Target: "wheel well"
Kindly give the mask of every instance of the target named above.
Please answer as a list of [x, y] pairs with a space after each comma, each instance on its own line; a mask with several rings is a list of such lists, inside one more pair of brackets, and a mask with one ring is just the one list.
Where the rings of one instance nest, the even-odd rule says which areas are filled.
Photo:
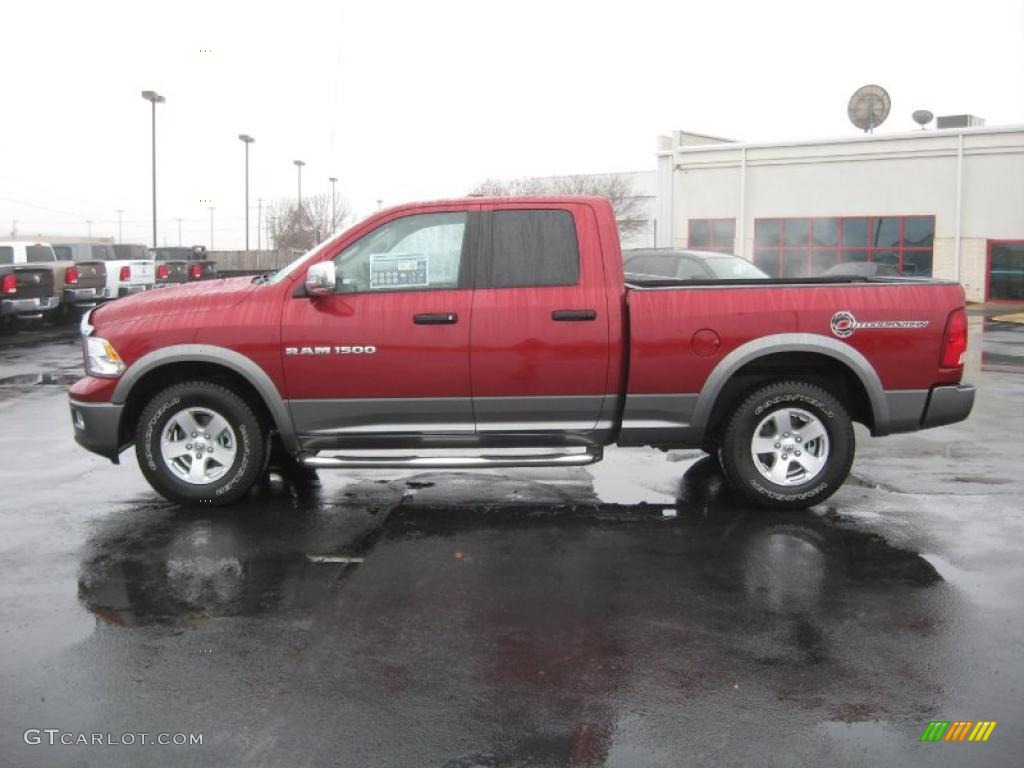
[[733, 408], [754, 390], [773, 381], [788, 380], [801, 380], [821, 386], [835, 395], [846, 408], [852, 420], [863, 424], [874, 430], [874, 415], [870, 400], [860, 378], [844, 363], [827, 355], [810, 352], [784, 352], [765, 355], [744, 365], [733, 374], [719, 393], [712, 408], [705, 435], [713, 440], [717, 438]]
[[133, 441], [138, 419], [145, 406], [154, 395], [172, 385], [191, 380], [201, 380], [217, 383], [230, 389], [246, 401], [264, 426], [269, 429], [275, 429], [275, 423], [265, 402], [253, 385], [242, 375], [230, 368], [215, 363], [184, 361], [168, 363], [157, 367], [144, 374], [132, 387], [126, 401], [119, 427], [121, 446]]

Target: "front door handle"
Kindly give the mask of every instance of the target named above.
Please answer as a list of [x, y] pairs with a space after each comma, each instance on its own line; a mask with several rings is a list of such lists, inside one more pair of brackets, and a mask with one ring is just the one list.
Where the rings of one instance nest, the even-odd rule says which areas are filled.
[[565, 309], [561, 310], [554, 310], [551, 314], [552, 321], [566, 321], [570, 322], [587, 321], [594, 321], [597, 315], [596, 311], [591, 309], [581, 310], [572, 310]]
[[454, 324], [458, 322], [458, 315], [454, 313], [427, 313], [414, 315], [413, 320], [414, 324], [427, 325], [431, 325]]

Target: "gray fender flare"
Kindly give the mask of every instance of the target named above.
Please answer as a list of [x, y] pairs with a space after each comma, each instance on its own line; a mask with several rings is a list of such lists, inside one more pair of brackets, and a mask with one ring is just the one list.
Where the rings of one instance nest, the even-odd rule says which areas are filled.
[[119, 380], [112, 395], [112, 403], [124, 405], [132, 388], [146, 374], [163, 365], [179, 362], [200, 362], [216, 364], [232, 370], [247, 380], [262, 398], [270, 413], [285, 448], [289, 453], [296, 453], [300, 449], [288, 407], [268, 374], [249, 358], [233, 350], [218, 346], [198, 344], [182, 344], [161, 348], [145, 355], [131, 365]]
[[797, 333], [785, 333], [762, 337], [746, 343], [735, 349], [723, 358], [708, 377], [698, 397], [691, 420], [691, 427], [696, 434], [703, 435], [707, 428], [714, 405], [724, 386], [741, 367], [757, 359], [774, 353], [797, 352], [807, 352], [825, 355], [843, 363], [858, 377], [866, 392], [871, 405], [875, 427], [874, 434], [882, 435], [888, 433], [889, 408], [883, 387], [875, 369], [864, 355], [854, 348], [837, 340], [819, 334]]

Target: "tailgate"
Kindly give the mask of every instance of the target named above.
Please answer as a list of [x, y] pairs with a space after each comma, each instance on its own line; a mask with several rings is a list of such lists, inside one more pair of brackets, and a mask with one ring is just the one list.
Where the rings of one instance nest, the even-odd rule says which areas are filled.
[[[186, 261], [170, 261], [161, 263], [158, 267], [156, 283], [160, 285], [183, 283], [188, 280], [187, 265]], [[166, 266], [167, 277], [159, 277], [159, 266]]]
[[45, 298], [54, 296], [53, 272], [49, 268], [15, 267], [14, 271], [16, 276], [17, 284], [17, 292], [14, 297], [5, 294], [4, 298]]
[[120, 282], [134, 285], [153, 285], [155, 278], [155, 262], [146, 260], [134, 260], [122, 262], [131, 268], [130, 280]]
[[[217, 261], [192, 261], [188, 263], [188, 280], [213, 280], [217, 278]], [[194, 273], [197, 266], [200, 268], [199, 278], [195, 278]]]
[[105, 286], [106, 282], [106, 266], [104, 262], [100, 261], [93, 261], [89, 262], [75, 262], [74, 265], [78, 272], [78, 281], [74, 288], [101, 288]]

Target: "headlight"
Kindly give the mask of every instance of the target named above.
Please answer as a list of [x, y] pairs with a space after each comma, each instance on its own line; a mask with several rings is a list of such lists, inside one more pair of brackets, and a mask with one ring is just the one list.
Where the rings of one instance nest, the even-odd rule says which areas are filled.
[[110, 342], [102, 338], [91, 336], [84, 338], [85, 344], [85, 365], [86, 371], [89, 375], [103, 377], [115, 377], [123, 373], [126, 367], [122, 360]]

